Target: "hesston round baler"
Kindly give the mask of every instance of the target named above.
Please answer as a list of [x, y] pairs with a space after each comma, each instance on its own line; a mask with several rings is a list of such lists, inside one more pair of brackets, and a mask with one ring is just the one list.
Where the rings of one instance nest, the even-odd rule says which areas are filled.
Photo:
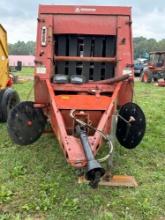
[[[35, 102], [23, 102], [16, 106], [11, 112], [8, 121], [8, 129], [11, 139], [16, 143], [20, 145], [27, 145], [32, 143], [38, 139], [44, 131], [46, 123], [50, 122], [52, 130], [58, 140], [67, 162], [72, 166], [82, 171], [86, 171], [85, 176], [92, 187], [97, 187], [100, 179], [108, 181], [105, 173], [105, 169], [101, 166], [101, 162], [107, 160], [111, 163], [114, 143], [113, 138], [114, 133], [121, 145], [129, 149], [135, 148], [143, 138], [145, 130], [145, 117], [138, 104], [132, 103], [134, 82], [133, 71], [132, 35], [131, 30], [131, 9], [128, 7], [68, 6], [40, 5], [39, 10], [35, 67], [35, 81], [34, 86], [35, 98]], [[130, 178], [119, 176], [115, 176], [111, 178], [109, 185], [127, 185], [131, 187]], [[95, 159], [96, 154], [103, 145], [106, 141], [109, 147], [109, 152], [105, 157], [100, 160]]]
[[[152, 81], [156, 82], [158, 86], [164, 87], [165, 85], [165, 51], [159, 51], [155, 52], [150, 52], [149, 55], [149, 61], [147, 67], [144, 68], [141, 78], [141, 81], [145, 83], [151, 83]], [[161, 80], [163, 81], [160, 81]]]
[[0, 23], [0, 122], [6, 122], [9, 112], [15, 105], [19, 103], [19, 97], [16, 91], [11, 88], [11, 87], [13, 83], [13, 79], [9, 72], [8, 50], [7, 37], [7, 33], [3, 26]]

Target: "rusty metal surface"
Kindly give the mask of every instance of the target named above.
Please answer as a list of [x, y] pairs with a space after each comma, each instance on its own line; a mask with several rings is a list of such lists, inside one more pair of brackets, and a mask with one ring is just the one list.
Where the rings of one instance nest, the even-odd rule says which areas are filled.
[[[111, 178], [113, 179], [104, 179], [104, 176], [99, 183], [100, 186], [104, 186], [117, 187], [137, 187], [138, 185], [138, 184], [133, 176], [116, 175]], [[78, 183], [81, 184], [86, 184], [89, 182], [84, 178], [86, 177], [82, 176], [78, 178]]]
[[79, 56], [81, 57], [71, 56], [54, 56], [54, 60], [57, 61], [72, 61], [87, 62], [107, 62], [114, 63], [116, 62], [116, 58], [112, 57], [83, 57]]
[[89, 92], [89, 94], [100, 93], [108, 92], [111, 93], [113, 92], [116, 85], [112, 85], [100, 84], [102, 83], [98, 84], [92, 82], [88, 82], [88, 83], [77, 85], [69, 84], [65, 84], [65, 88], [63, 85], [64, 84], [52, 84], [53, 89], [56, 91], [61, 91], [65, 92], [67, 91], [68, 93], [72, 91], [73, 92]]
[[101, 83], [102, 84], [112, 84], [122, 81], [126, 80], [130, 77], [129, 74], [124, 74], [126, 75], [123, 75], [109, 79], [98, 81], [94, 82], [97, 84]]

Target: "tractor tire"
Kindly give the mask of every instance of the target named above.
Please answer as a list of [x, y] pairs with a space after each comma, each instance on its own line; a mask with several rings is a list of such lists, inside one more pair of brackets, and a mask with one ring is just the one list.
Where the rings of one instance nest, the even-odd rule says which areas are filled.
[[6, 122], [8, 117], [8, 115], [11, 110], [14, 106], [20, 102], [20, 100], [17, 92], [11, 88], [7, 88], [2, 90], [1, 89], [0, 102], [0, 122]]
[[158, 79], [155, 77], [153, 77], [153, 80], [154, 82], [158, 82]]
[[41, 108], [36, 108], [34, 107], [34, 103], [30, 101], [24, 101], [15, 106], [11, 111], [8, 118], [7, 123], [7, 127], [9, 135], [11, 139], [15, 144], [22, 145], [29, 145], [35, 142], [42, 134], [45, 128], [46, 123], [47, 119], [43, 112]]
[[147, 83], [151, 83], [152, 81], [152, 73], [148, 71], [144, 71], [142, 74], [141, 78], [141, 82]]
[[2, 110], [1, 103], [3, 95], [5, 91], [5, 89], [1, 89], [3, 90], [0, 90], [0, 123], [2, 120]]

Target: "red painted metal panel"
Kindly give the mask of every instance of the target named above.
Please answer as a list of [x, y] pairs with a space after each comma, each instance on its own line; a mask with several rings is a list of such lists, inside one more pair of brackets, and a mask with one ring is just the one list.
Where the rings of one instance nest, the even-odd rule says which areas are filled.
[[99, 97], [92, 95], [60, 95], [54, 97], [58, 108], [61, 109], [68, 109], [85, 110], [105, 110], [108, 108], [110, 101], [111, 103], [111, 99], [110, 97], [102, 96], [97, 96]]
[[[52, 75], [53, 63], [53, 37], [52, 33], [53, 25], [53, 16], [51, 15], [47, 16], [41, 16], [39, 20], [38, 20], [37, 39], [36, 49], [35, 58], [35, 73], [38, 77], [40, 75], [40, 78], [43, 79], [48, 79]], [[42, 27], [46, 27], [47, 28], [46, 37], [46, 44], [44, 47], [41, 43], [42, 34], [41, 33]], [[42, 66], [46, 67], [46, 74], [39, 74], [36, 73], [36, 69], [38, 65], [44, 65]]]
[[86, 15], [89, 14], [99, 15], [97, 14], [108, 15], [130, 15], [131, 13], [131, 7], [110, 6], [90, 6], [70, 5], [40, 5], [39, 8], [39, 13], [42, 14], [80, 14]]
[[[117, 59], [119, 62], [116, 69], [116, 74], [117, 76], [121, 75], [124, 68], [126, 68], [126, 67], [128, 63], [131, 67], [133, 63], [133, 58], [132, 43], [131, 22], [131, 18], [128, 16], [122, 17], [124, 16], [120, 16], [118, 17], [117, 26]], [[133, 66], [132, 68], [132, 73], [133, 71]]]
[[114, 16], [103, 16], [103, 15], [98, 17], [97, 15], [79, 15], [75, 14], [77, 15], [55, 15], [54, 18], [54, 33], [57, 34], [66, 34], [70, 33], [75, 34], [86, 34], [105, 35], [116, 35], [116, 17]]
[[65, 84], [65, 88], [63, 84], [52, 84], [52, 88], [53, 87], [55, 91], [67, 91], [84, 92], [88, 92], [93, 94], [95, 93], [99, 93], [97, 94], [107, 92], [112, 93], [114, 91], [115, 85], [110, 85], [91, 83], [93, 82], [89, 83], [77, 85], [75, 84], [76, 85], [70, 84]]
[[127, 103], [132, 101], [133, 97], [133, 92], [134, 92], [133, 88], [134, 86], [134, 82], [132, 81], [128, 81], [130, 82], [123, 82], [123, 83], [120, 90], [118, 100], [118, 105], [121, 106]]

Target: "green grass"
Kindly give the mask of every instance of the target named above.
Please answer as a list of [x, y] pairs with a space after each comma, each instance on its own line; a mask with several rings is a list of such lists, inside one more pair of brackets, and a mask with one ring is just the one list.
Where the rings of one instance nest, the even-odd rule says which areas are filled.
[[22, 70], [20, 71], [15, 72], [14, 74], [20, 76], [33, 76], [34, 68], [32, 67], [22, 67]]
[[[165, 148], [164, 140], [165, 134], [165, 100], [164, 96], [165, 92], [165, 88], [160, 88], [153, 85], [147, 85], [137, 82], [135, 86], [135, 97], [136, 101], [143, 109], [146, 115], [147, 121], [147, 129], [145, 137], [143, 141], [135, 150], [130, 151], [118, 146], [116, 147], [114, 172], [117, 174], [125, 174], [135, 176], [139, 184], [138, 188], [120, 188], [100, 187], [94, 190], [87, 185], [78, 185], [75, 170], [68, 165], [65, 160], [57, 142], [53, 135], [44, 135], [33, 145], [24, 147], [20, 147], [13, 144], [8, 137], [5, 124], [0, 124], [0, 220], [8, 219], [19, 220], [39, 219], [58, 220], [68, 219], [74, 220], [78, 219], [87, 220], [93, 219], [100, 220], [150, 220], [148, 219], [156, 220], [165, 217], [165, 201], [164, 197], [165, 189], [165, 177], [164, 172], [165, 162], [164, 158]], [[29, 91], [32, 86], [32, 82], [28, 82], [24, 84], [19, 84], [14, 87], [20, 92], [22, 100], [26, 100]]]

